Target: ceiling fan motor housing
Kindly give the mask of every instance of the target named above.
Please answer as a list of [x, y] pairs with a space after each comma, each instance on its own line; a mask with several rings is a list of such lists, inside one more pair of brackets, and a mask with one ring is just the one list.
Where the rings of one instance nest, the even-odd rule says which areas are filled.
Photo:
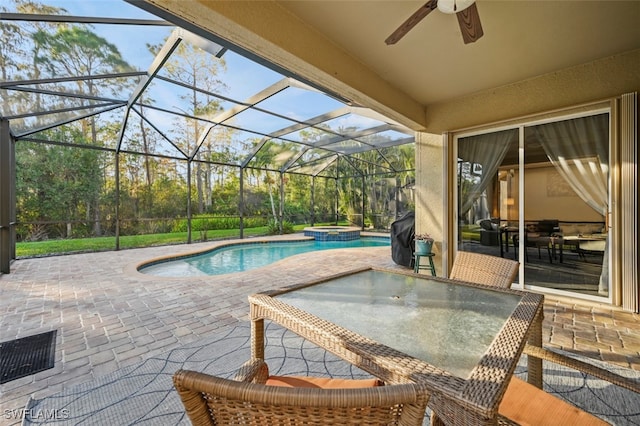
[[464, 10], [472, 5], [476, 0], [437, 0], [437, 8], [442, 12], [448, 14], [453, 14]]

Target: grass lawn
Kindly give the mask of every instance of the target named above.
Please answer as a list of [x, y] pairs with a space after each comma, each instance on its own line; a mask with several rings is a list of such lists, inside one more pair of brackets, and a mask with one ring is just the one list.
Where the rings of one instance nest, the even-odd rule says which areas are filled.
[[[61, 239], [31, 242], [17, 242], [16, 247], [16, 257], [29, 257], [82, 252], [102, 251], [115, 250], [116, 237], [97, 237], [95, 238], [69, 239]], [[145, 235], [125, 236], [120, 236], [120, 248], [122, 249], [187, 243], [187, 232], [178, 233], [150, 234]], [[239, 229], [227, 229], [225, 230], [209, 230], [206, 234], [207, 240], [214, 240], [239, 237]], [[267, 227], [259, 227], [255, 228], [244, 228], [244, 237], [263, 235], [267, 235]], [[203, 241], [202, 236], [200, 232], [192, 232], [192, 241]]]
[[[84, 252], [104, 251], [115, 250], [116, 237], [97, 237], [95, 238], [69, 239], [60, 239], [31, 242], [17, 242], [16, 247], [16, 254], [17, 258], [44, 256]], [[176, 244], [182, 244], [187, 242], [187, 232], [174, 233], [152, 234], [120, 237], [120, 248], [124, 249]], [[216, 240], [234, 238], [239, 238], [239, 229], [225, 229], [223, 230], [210, 230], [206, 232], [206, 240]], [[244, 236], [247, 237], [268, 235], [268, 227], [244, 228]], [[194, 230], [191, 237], [194, 242], [203, 241], [203, 233]], [[293, 226], [295, 232], [300, 232], [309, 225], [302, 224]]]
[[480, 242], [480, 227], [476, 225], [463, 225], [460, 230], [462, 237], [463, 241], [473, 241]]

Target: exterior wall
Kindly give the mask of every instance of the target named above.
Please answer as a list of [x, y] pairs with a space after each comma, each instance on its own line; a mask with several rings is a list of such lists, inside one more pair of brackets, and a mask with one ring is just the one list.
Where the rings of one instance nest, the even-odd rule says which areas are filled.
[[446, 247], [442, 247], [445, 236], [444, 227], [445, 220], [443, 207], [444, 191], [445, 162], [444, 158], [443, 139], [441, 135], [418, 133], [416, 137], [415, 153], [416, 157], [416, 191], [415, 196], [416, 212], [416, 233], [428, 233], [435, 239], [433, 251], [436, 255], [434, 259], [437, 275], [441, 277], [446, 266], [445, 259]]

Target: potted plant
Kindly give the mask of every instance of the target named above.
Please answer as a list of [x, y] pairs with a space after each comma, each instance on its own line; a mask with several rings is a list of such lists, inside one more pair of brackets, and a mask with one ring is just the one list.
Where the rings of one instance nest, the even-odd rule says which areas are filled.
[[434, 240], [429, 234], [425, 233], [421, 234], [415, 234], [415, 250], [416, 254], [425, 255], [431, 253], [432, 248]]

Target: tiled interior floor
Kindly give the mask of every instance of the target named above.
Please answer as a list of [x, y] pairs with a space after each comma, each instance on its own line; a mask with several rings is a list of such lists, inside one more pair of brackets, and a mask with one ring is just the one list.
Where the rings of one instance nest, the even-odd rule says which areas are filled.
[[[141, 262], [157, 257], [205, 249], [222, 243], [209, 242], [182, 246], [172, 246], [19, 260], [12, 264], [12, 273], [0, 276], [0, 342], [57, 329], [56, 364], [54, 368], [0, 385], [0, 410], [22, 410], [30, 394], [41, 397], [112, 372], [116, 370], [205, 337], [226, 326], [248, 319], [247, 296], [255, 292], [303, 282], [370, 265], [391, 268], [402, 268], [392, 262], [389, 247], [345, 249], [298, 255], [250, 272], [219, 276], [180, 278], [162, 278], [137, 273], [136, 266]], [[543, 344], [552, 346], [640, 371], [640, 316], [606, 306], [596, 306], [546, 297]], [[0, 423], [19, 424], [17, 420], [8, 420], [6, 415], [1, 418]]]

